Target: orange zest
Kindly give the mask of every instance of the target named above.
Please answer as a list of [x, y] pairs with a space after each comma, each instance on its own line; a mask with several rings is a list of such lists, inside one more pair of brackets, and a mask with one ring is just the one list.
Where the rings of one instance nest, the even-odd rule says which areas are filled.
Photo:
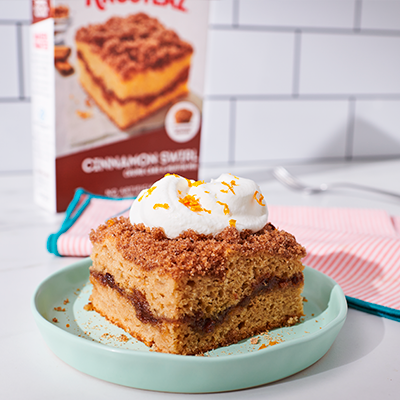
[[142, 196], [139, 197], [137, 201], [140, 202], [143, 198], [144, 196], [147, 197], [152, 194], [152, 193], [156, 188], [156, 186], [153, 186], [148, 189], [147, 190]]
[[225, 190], [221, 190], [221, 192], [225, 193], [229, 193], [228, 192], [229, 189], [235, 196], [235, 193], [233, 189], [234, 186], [237, 186], [236, 182], [233, 180], [229, 183], [223, 181], [221, 182], [222, 184], [227, 186], [228, 188], [228, 190], [224, 191]]
[[156, 186], [153, 186], [147, 190], [147, 192], [146, 197], [147, 197], [152, 194], [152, 193], [156, 188]]
[[198, 199], [196, 199], [194, 195], [190, 195], [188, 194], [184, 197], [179, 199], [180, 204], [181, 203], [194, 212], [201, 212], [203, 211], [208, 213], [211, 214], [211, 211], [203, 208], [200, 203]]
[[188, 184], [189, 187], [195, 186], [196, 187], [200, 185], [205, 183], [203, 179], [203, 181], [191, 181], [190, 179], [183, 177], [180, 176], [176, 174], [172, 174], [168, 173], [164, 175], [165, 177], [169, 176], [173, 176], [177, 178], [182, 178], [186, 180]]
[[195, 187], [197, 187], [203, 184], [205, 184], [204, 179], [203, 181], [199, 181], [191, 182], [191, 185]]
[[[264, 206], [266, 205], [264, 203], [263, 205], [264, 196], [262, 194], [257, 191], [256, 190], [253, 196], [253, 197], [257, 202], [259, 205]], [[257, 194], [259, 194], [259, 196], [257, 199]]]
[[153, 209], [161, 208], [165, 209], [169, 209], [169, 205], [166, 203], [163, 204], [157, 203], [155, 205], [154, 203]]
[[224, 214], [227, 215], [231, 212], [230, 211], [229, 208], [227, 204], [219, 201], [217, 201], [217, 203], [223, 206], [224, 206]]
[[186, 178], [183, 179], [186, 179], [187, 182], [189, 187], [192, 187], [193, 184], [192, 181]]

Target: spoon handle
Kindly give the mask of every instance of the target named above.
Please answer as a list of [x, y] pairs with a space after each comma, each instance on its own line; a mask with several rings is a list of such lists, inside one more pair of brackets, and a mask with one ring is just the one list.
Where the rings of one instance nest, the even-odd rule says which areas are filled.
[[373, 192], [380, 194], [391, 196], [396, 198], [400, 198], [400, 194], [398, 193], [393, 192], [368, 186], [353, 183], [349, 183], [342, 182], [338, 183], [334, 183], [327, 185], [321, 185], [321, 190], [325, 191], [332, 188], [337, 187], [337, 188], [342, 187], [350, 188], [360, 190], [366, 191]]

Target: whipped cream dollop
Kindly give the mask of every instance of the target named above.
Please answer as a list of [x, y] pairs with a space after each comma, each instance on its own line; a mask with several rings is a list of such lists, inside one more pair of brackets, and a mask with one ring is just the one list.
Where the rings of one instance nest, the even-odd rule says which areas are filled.
[[148, 189], [142, 191], [133, 203], [130, 212], [130, 220], [132, 224], [142, 223], [149, 228], [162, 227], [168, 238], [175, 238], [185, 231], [191, 229], [200, 234], [211, 234], [216, 235], [229, 226], [234, 226], [240, 231], [246, 229], [256, 232], [263, 228], [267, 222], [268, 212], [264, 198], [258, 185], [252, 180], [237, 177], [231, 174], [222, 174], [219, 178], [207, 183], [203, 181], [193, 181], [180, 176], [168, 174]]

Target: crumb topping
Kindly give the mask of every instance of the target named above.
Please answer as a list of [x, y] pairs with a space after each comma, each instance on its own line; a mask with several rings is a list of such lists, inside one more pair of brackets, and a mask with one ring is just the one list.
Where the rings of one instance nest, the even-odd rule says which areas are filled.
[[76, 34], [76, 40], [90, 44], [92, 51], [100, 55], [103, 60], [121, 74], [124, 79], [129, 79], [132, 74], [149, 68], [156, 69], [161, 68], [175, 60], [192, 53], [193, 49], [190, 44], [182, 40], [175, 32], [164, 27], [156, 18], [151, 18], [143, 12], [125, 17], [112, 17], [103, 24], [95, 24], [80, 28]]
[[228, 253], [235, 252], [248, 256], [252, 256], [263, 253], [288, 259], [301, 259], [306, 255], [306, 251], [296, 240], [294, 236], [284, 231], [276, 229], [272, 224], [268, 223], [260, 231], [253, 233], [248, 230], [240, 232], [233, 226], [228, 227], [216, 236], [199, 234], [191, 230], [186, 231], [176, 238], [172, 239], [166, 238], [163, 228], [148, 228], [141, 224], [132, 225], [127, 217], [110, 219], [106, 224], [101, 225], [90, 233], [90, 239], [93, 244], [102, 244], [106, 239], [114, 241], [117, 249], [125, 259], [149, 270], [156, 268], [160, 274], [165, 273], [177, 277], [183, 275], [211, 275], [223, 276], [227, 270], [226, 261]]
[[94, 308], [92, 303], [90, 302], [83, 307], [85, 309], [83, 310], [90, 311], [94, 311]]

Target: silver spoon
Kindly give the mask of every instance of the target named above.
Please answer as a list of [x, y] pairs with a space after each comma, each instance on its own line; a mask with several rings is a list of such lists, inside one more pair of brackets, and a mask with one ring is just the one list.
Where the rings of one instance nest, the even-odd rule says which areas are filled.
[[309, 194], [315, 194], [338, 188], [347, 188], [373, 192], [398, 198], [400, 198], [400, 194], [379, 189], [367, 186], [357, 184], [344, 182], [340, 182], [330, 183], [329, 185], [324, 183], [317, 186], [310, 186], [306, 185], [300, 181], [297, 177], [293, 175], [285, 168], [280, 166], [273, 168], [272, 172], [274, 177], [280, 182], [289, 188]]

